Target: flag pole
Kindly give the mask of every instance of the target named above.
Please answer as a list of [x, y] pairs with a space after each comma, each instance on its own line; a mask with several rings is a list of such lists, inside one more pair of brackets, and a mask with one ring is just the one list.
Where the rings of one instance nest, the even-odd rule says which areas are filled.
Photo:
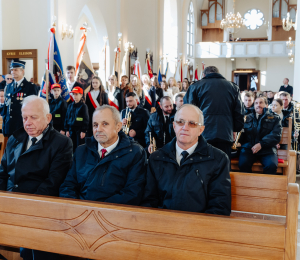
[[103, 36], [105, 46], [104, 44], [104, 53], [105, 51], [104, 58], [105, 56], [104, 60], [105, 66], [104, 64], [105, 70], [104, 68], [105, 76], [104, 75], [105, 82], [105, 86], [106, 88], [107, 84], [106, 80], [107, 82], [106, 77], [107, 77], [106, 68], [107, 64], [106, 66], [107, 59], [106, 61], [106, 46], [108, 38], [106, 35], [104, 38]]
[[48, 59], [45, 60], [46, 70], [46, 83], [45, 81], [46, 89], [46, 100], [48, 104], [49, 102], [49, 76], [48, 63]]
[[118, 54], [119, 58], [118, 67], [118, 86], [120, 85], [121, 77], [121, 49], [122, 37], [122, 33], [119, 32], [118, 35], [118, 44], [119, 42], [118, 49]]

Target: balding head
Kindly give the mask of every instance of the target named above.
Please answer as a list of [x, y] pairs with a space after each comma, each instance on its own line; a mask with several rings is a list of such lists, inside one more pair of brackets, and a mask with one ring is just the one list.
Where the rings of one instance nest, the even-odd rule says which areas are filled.
[[51, 122], [52, 116], [50, 112], [49, 106], [45, 99], [33, 95], [25, 98], [22, 104], [22, 110], [23, 124], [24, 128], [28, 135], [32, 137], [36, 137], [40, 135], [47, 127], [50, 122]]

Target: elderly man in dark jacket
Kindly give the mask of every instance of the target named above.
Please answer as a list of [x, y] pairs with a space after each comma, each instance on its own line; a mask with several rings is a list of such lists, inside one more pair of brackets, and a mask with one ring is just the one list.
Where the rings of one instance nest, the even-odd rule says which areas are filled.
[[276, 145], [280, 142], [282, 131], [281, 121], [279, 116], [268, 111], [267, 106], [268, 104], [266, 98], [260, 97], [255, 100], [254, 106], [255, 110], [252, 114], [247, 115], [245, 124], [244, 125], [244, 131], [241, 136], [240, 141], [242, 149], [241, 150], [239, 160], [239, 167], [242, 172], [252, 172], [252, 166], [255, 161], [260, 160], [263, 166], [263, 173], [268, 174], [276, 174], [278, 161]]
[[203, 136], [209, 143], [223, 151], [230, 157], [231, 151], [231, 147], [233, 140], [233, 132], [239, 132], [242, 130], [244, 122], [244, 107], [241, 98], [238, 86], [226, 80], [219, 72], [217, 68], [213, 66], [210, 66], [205, 68], [203, 73], [205, 77], [201, 80], [190, 86], [184, 98], [184, 103], [193, 104], [200, 108], [204, 115], [204, 123], [206, 128], [203, 134]]
[[208, 144], [201, 134], [204, 130], [203, 119], [203, 113], [195, 106], [186, 103], [177, 111], [173, 125], [176, 133], [176, 138], [159, 150], [150, 155], [147, 173], [147, 181], [142, 206], [154, 207], [177, 210], [197, 212], [222, 215], [230, 215], [231, 209], [231, 184], [229, 172], [229, 158], [225, 153]]
[[153, 145], [150, 142], [150, 134], [151, 138], [155, 138], [157, 148], [160, 148], [171, 141], [175, 136], [173, 128], [173, 124], [175, 111], [173, 107], [173, 103], [170, 97], [166, 96], [161, 98], [160, 102], [160, 106], [155, 113], [151, 114], [147, 124], [147, 127], [145, 131], [145, 135], [146, 145], [148, 148], [148, 152], [151, 153]]
[[[63, 182], [70, 167], [72, 162], [72, 143], [70, 139], [56, 131], [50, 123], [52, 117], [50, 113], [48, 103], [43, 99], [36, 96], [29, 96], [24, 99], [22, 107], [23, 127], [13, 133], [13, 134], [8, 140], [5, 152], [1, 161], [0, 172], [0, 190], [35, 194], [51, 196], [58, 196], [60, 186]], [[21, 248], [21, 258], [28, 259], [56, 259], [56, 255], [49, 253], [33, 250]]]
[[68, 173], [66, 178], [60, 189], [60, 197], [106, 202], [122, 204], [139, 205], [144, 191], [145, 177], [146, 153], [142, 147], [134, 141], [130, 140], [121, 130], [122, 124], [120, 121], [120, 114], [115, 107], [104, 105], [96, 109], [93, 115], [93, 137], [86, 138], [86, 143], [78, 147], [75, 152], [72, 167]]

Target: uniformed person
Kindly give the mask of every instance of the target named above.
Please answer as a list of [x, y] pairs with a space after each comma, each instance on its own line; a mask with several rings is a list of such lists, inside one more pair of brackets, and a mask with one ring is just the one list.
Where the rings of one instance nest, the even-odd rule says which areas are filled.
[[130, 92], [126, 94], [126, 102], [127, 108], [122, 110], [121, 115], [122, 120], [123, 128], [126, 126], [127, 122], [126, 114], [129, 115], [129, 113], [131, 118], [130, 120], [130, 124], [128, 134], [128, 136], [132, 138], [145, 148], [146, 146], [145, 140], [145, 136], [144, 132], [147, 126], [147, 123], [149, 119], [150, 115], [149, 111], [143, 108], [141, 108], [137, 107], [137, 97], [135, 93], [134, 92]]
[[64, 127], [66, 132], [66, 136], [71, 138], [73, 142], [73, 150], [75, 153], [75, 149], [80, 145], [85, 143], [85, 136], [88, 129], [89, 123], [89, 118], [88, 109], [86, 105], [83, 101], [83, 89], [79, 87], [76, 87], [70, 92], [73, 93], [74, 102], [71, 103], [68, 107], [65, 119], [65, 122]]
[[25, 97], [32, 95], [38, 95], [38, 88], [34, 83], [28, 82], [24, 76], [25, 70], [25, 61], [12, 61], [10, 68], [11, 70], [11, 74], [14, 80], [12, 83], [8, 84], [5, 88], [4, 94], [5, 100], [3, 111], [3, 132], [4, 136], [8, 137], [12, 135], [14, 131], [15, 131], [23, 126], [23, 122], [21, 112], [22, 102]]
[[241, 136], [240, 141], [242, 149], [241, 150], [239, 160], [239, 167], [241, 172], [252, 172], [252, 164], [258, 160], [263, 164], [263, 174], [276, 174], [278, 161], [276, 145], [280, 143], [282, 131], [281, 121], [279, 116], [267, 110], [268, 103], [266, 97], [258, 97], [255, 101], [254, 106], [255, 110], [251, 114], [247, 115], [244, 125], [244, 131]]
[[54, 129], [61, 133], [61, 134], [65, 134], [64, 127], [64, 123], [65, 117], [67, 110], [67, 103], [61, 96], [61, 92], [62, 92], [60, 84], [53, 84], [51, 87], [51, 93], [53, 96], [49, 103], [50, 108], [50, 112], [52, 115], [52, 121]]

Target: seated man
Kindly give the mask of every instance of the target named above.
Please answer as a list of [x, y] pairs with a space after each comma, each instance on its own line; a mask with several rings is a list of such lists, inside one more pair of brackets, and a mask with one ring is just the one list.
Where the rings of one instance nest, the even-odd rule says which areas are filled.
[[147, 124], [147, 127], [145, 131], [145, 137], [146, 145], [148, 148], [148, 152], [151, 153], [153, 146], [150, 142], [150, 136], [155, 138], [157, 148], [160, 148], [171, 141], [175, 136], [173, 128], [173, 124], [175, 111], [174, 112], [172, 99], [168, 96], [163, 96], [160, 101], [160, 108], [155, 113], [151, 114]]
[[231, 211], [231, 188], [229, 158], [225, 153], [207, 143], [201, 135], [204, 130], [204, 120], [203, 115], [199, 108], [190, 104], [185, 104], [177, 111], [173, 125], [176, 134], [176, 138], [159, 150], [151, 154], [149, 161], [147, 172], [147, 181], [142, 206], [197, 212], [222, 215], [230, 215]]
[[106, 202], [122, 204], [139, 205], [144, 191], [145, 175], [146, 152], [136, 142], [132, 141], [121, 131], [122, 125], [120, 118], [120, 114], [116, 108], [108, 105], [103, 105], [95, 110], [93, 114], [93, 136], [86, 139], [86, 143], [77, 148], [74, 155], [72, 167], [68, 173], [66, 178], [60, 189], [60, 197]]
[[[3, 156], [1, 161], [0, 172], [0, 190], [51, 196], [58, 196], [60, 186], [63, 182], [70, 167], [72, 162], [72, 143], [70, 139], [56, 131], [50, 123], [52, 117], [49, 110], [49, 105], [45, 100], [34, 95], [26, 97], [23, 101], [22, 108], [23, 127], [14, 132], [9, 139]], [[50, 259], [56, 259], [54, 254], [21, 248], [21, 256], [25, 259]]]
[[176, 111], [183, 105], [183, 102], [184, 94], [180, 93], [176, 95], [175, 99], [175, 103]]
[[246, 172], [251, 173], [253, 164], [258, 160], [263, 164], [263, 174], [276, 174], [278, 162], [276, 145], [280, 142], [282, 131], [281, 121], [279, 116], [267, 110], [267, 106], [268, 104], [266, 98], [262, 97], [257, 97], [254, 105], [255, 111], [247, 116], [244, 126], [244, 131], [241, 136], [240, 141], [242, 148], [240, 152], [239, 163], [240, 172]]
[[126, 102], [127, 108], [122, 110], [121, 115], [123, 127], [124, 130], [127, 124], [126, 113], [130, 113], [131, 118], [130, 122], [130, 126], [129, 129], [128, 136], [133, 138], [136, 141], [142, 146], [145, 148], [146, 146], [145, 140], [145, 136], [144, 132], [147, 126], [147, 123], [149, 119], [150, 115], [149, 111], [145, 109], [137, 107], [137, 97], [135, 93], [134, 92], [130, 92], [126, 94]]
[[280, 99], [282, 99], [283, 103], [283, 111], [288, 111], [288, 113], [292, 114], [293, 112], [294, 106], [292, 102], [291, 101], [292, 99], [289, 93], [285, 92], [280, 92], [279, 95]]
[[243, 101], [245, 109], [245, 115], [251, 114], [254, 109], [254, 97], [252, 93], [250, 92], [246, 92], [244, 96], [244, 100]]

